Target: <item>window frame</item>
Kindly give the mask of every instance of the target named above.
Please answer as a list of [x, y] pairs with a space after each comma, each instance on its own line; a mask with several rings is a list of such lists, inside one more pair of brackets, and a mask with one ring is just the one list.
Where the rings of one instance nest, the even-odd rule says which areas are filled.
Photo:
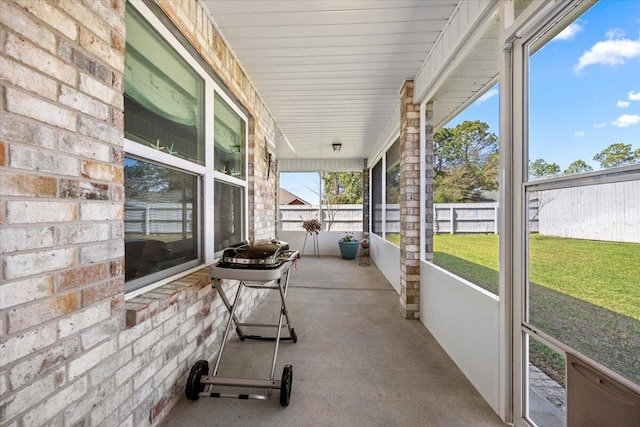
[[[204, 107], [205, 125], [204, 129], [205, 161], [202, 165], [160, 151], [140, 143], [124, 138], [124, 155], [143, 161], [148, 161], [196, 175], [198, 179], [199, 196], [196, 208], [200, 214], [199, 229], [200, 236], [198, 244], [199, 249], [197, 265], [185, 269], [169, 276], [151, 282], [134, 289], [128, 290], [125, 282], [125, 299], [130, 299], [192, 273], [207, 265], [213, 264], [222, 251], [214, 253], [214, 231], [215, 211], [214, 184], [215, 180], [234, 185], [242, 188], [243, 200], [242, 206], [243, 212], [242, 237], [246, 240], [248, 231], [248, 184], [249, 180], [248, 163], [248, 137], [249, 121], [247, 116], [227, 93], [203, 67], [152, 10], [141, 0], [128, 0], [128, 5], [134, 9], [176, 52], [194, 72], [204, 80]], [[247, 179], [239, 179], [214, 170], [214, 94], [220, 96], [233, 111], [245, 122], [244, 143], [244, 164]]]
[[[504, 103], [508, 105], [501, 114], [501, 124], [511, 145], [508, 152], [512, 156], [509, 174], [510, 188], [508, 197], [502, 198], [513, 212], [513, 222], [507, 226], [503, 225], [501, 232], [512, 250], [499, 261], [512, 266], [503, 281], [515, 284], [512, 288], [512, 306], [507, 306], [511, 313], [510, 336], [511, 344], [513, 421], [515, 426], [530, 426], [533, 422], [529, 415], [529, 401], [527, 372], [528, 356], [528, 335], [560, 354], [575, 354], [619, 382], [635, 390], [638, 385], [576, 349], [543, 331], [528, 322], [529, 238], [528, 225], [529, 217], [527, 197], [532, 192], [629, 181], [640, 179], [640, 169], [637, 165], [606, 169], [573, 175], [531, 180], [528, 173], [529, 158], [530, 60], [535, 52], [546, 45], [548, 41], [587, 11], [594, 3], [574, 0], [537, 10], [532, 7], [518, 20], [519, 28], [514, 25], [512, 32], [505, 35], [508, 47], [505, 59], [511, 66], [512, 73], [506, 77]], [[506, 284], [501, 283], [501, 296]]]

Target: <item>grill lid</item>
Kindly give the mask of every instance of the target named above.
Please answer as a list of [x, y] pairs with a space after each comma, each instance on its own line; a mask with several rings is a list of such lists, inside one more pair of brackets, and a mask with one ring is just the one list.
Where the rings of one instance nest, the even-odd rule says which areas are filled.
[[249, 268], [253, 267], [260, 268], [277, 267], [284, 261], [283, 256], [289, 249], [289, 243], [273, 239], [269, 241], [262, 241], [256, 242], [252, 245], [248, 242], [244, 242], [225, 249], [221, 261], [221, 266], [242, 267]]

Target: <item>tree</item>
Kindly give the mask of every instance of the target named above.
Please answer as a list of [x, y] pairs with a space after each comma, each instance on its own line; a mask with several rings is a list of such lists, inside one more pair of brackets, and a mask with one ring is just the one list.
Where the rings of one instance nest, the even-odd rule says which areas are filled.
[[324, 172], [322, 175], [322, 193], [321, 200], [327, 214], [327, 231], [331, 230], [332, 225], [338, 212], [337, 205], [342, 204], [361, 204], [363, 201], [363, 176], [362, 172]]
[[640, 163], [640, 149], [632, 151], [632, 144], [614, 143], [595, 155], [593, 159], [599, 162], [602, 168], [610, 168], [636, 164]]
[[529, 164], [529, 174], [531, 177], [538, 178], [551, 177], [556, 176], [560, 174], [561, 170], [559, 165], [555, 163], [548, 163], [543, 159], [537, 159]]
[[444, 128], [434, 134], [434, 199], [435, 203], [450, 202], [466, 202], [480, 199], [483, 192], [497, 189], [498, 181], [498, 137], [493, 133], [489, 132], [489, 125], [481, 121], [465, 121], [453, 128]]
[[593, 170], [593, 168], [585, 162], [582, 160], [576, 160], [568, 166], [568, 167], [564, 172], [565, 175], [572, 174], [576, 174], [588, 172]]
[[332, 203], [349, 204], [359, 204], [363, 202], [363, 176], [362, 172], [325, 172], [322, 174], [323, 188], [323, 198], [330, 199]]

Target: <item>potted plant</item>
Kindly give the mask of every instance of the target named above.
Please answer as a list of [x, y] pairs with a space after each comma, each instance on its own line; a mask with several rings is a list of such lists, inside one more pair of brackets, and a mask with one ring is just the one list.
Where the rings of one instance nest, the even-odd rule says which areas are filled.
[[342, 259], [351, 260], [355, 259], [356, 257], [359, 245], [359, 241], [354, 238], [354, 234], [351, 232], [346, 232], [345, 235], [338, 242]]

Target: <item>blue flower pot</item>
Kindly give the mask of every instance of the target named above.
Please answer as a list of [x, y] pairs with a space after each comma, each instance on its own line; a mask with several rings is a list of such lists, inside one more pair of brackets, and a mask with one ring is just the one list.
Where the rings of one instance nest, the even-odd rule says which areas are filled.
[[356, 257], [359, 246], [359, 241], [345, 242], [340, 241], [338, 242], [342, 259], [351, 260], [355, 259]]

